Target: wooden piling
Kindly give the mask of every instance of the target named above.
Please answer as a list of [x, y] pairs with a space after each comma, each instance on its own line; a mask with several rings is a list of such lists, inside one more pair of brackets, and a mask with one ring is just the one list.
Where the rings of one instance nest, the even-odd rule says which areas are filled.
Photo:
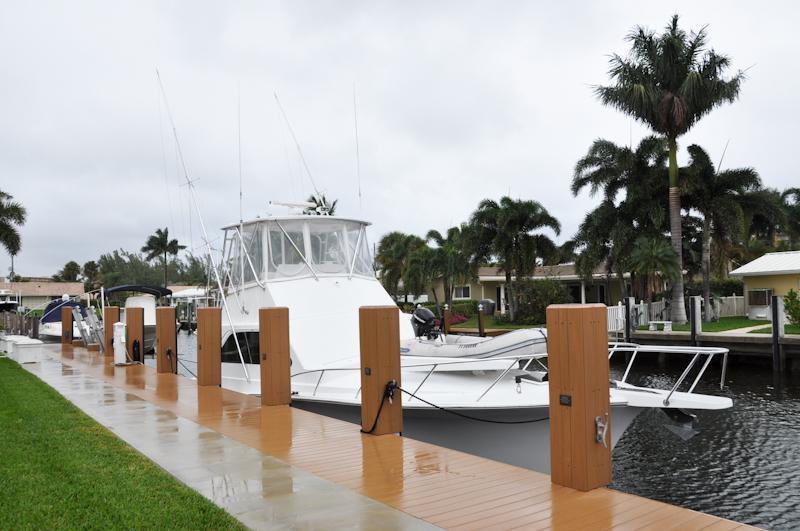
[[221, 308], [199, 308], [197, 314], [197, 378], [199, 386], [221, 386]]
[[[547, 309], [548, 351], [550, 410], [551, 479], [553, 483], [585, 491], [608, 484], [611, 480], [611, 442], [608, 351], [607, 344], [607, 310], [603, 304], [550, 305]], [[607, 425], [607, 431], [598, 441], [598, 428]]]
[[120, 308], [116, 306], [105, 306], [103, 317], [104, 337], [104, 355], [113, 357], [113, 325], [120, 321]]
[[781, 344], [781, 340], [785, 334], [785, 311], [782, 297], [773, 295], [771, 300], [772, 344], [772, 353], [773, 371], [780, 374], [786, 370], [786, 360], [785, 353]]
[[259, 313], [259, 342], [261, 393], [261, 406], [287, 405], [291, 404], [289, 318], [289, 309], [284, 307], [260, 308]]
[[130, 361], [144, 363], [144, 309], [139, 307], [127, 307], [125, 310], [127, 339], [126, 344], [127, 351]]
[[177, 373], [177, 330], [176, 311], [175, 307], [158, 307], [156, 310], [156, 338], [155, 342], [156, 366], [158, 373]]
[[359, 308], [360, 355], [361, 363], [361, 419], [362, 431], [377, 435], [402, 432], [403, 428], [401, 391], [395, 390], [391, 403], [383, 397], [388, 383], [394, 381], [399, 388], [401, 384], [399, 322], [399, 309], [395, 306], [375, 306]]
[[61, 313], [62, 335], [61, 341], [62, 345], [72, 345], [73, 335], [72, 337], [73, 329], [73, 323], [72, 306], [61, 306]]

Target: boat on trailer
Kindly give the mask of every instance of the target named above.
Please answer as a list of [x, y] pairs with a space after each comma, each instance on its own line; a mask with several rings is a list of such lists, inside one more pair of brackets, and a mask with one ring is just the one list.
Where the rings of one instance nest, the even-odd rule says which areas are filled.
[[[266, 217], [224, 226], [224, 243], [219, 270], [224, 308], [222, 339], [222, 386], [242, 392], [259, 395], [258, 309], [266, 307], [289, 307], [293, 406], [360, 423], [359, 307], [396, 305], [376, 278], [367, 237], [368, 222], [346, 217], [298, 214]], [[398, 312], [401, 346], [402, 388], [411, 394], [403, 397], [404, 435], [542, 471], [549, 470], [549, 391], [547, 379], [546, 331], [535, 329], [489, 339], [439, 334], [432, 338], [414, 328], [412, 315]], [[671, 349], [673, 355], [690, 355], [690, 369], [705, 358], [694, 383], [688, 390], [680, 390], [689, 375], [688, 369], [670, 390], [638, 387], [626, 382], [630, 367], [622, 380], [610, 383], [612, 447], [639, 413], [646, 408], [672, 409], [672, 417], [691, 423], [690, 410], [731, 408], [731, 398], [694, 393], [694, 388], [715, 356], [727, 354], [726, 349], [694, 348], [681, 351]], [[616, 344], [609, 349], [609, 356], [625, 351], [633, 353], [631, 363], [639, 356], [659, 348]], [[488, 430], [466, 416], [494, 423]]]

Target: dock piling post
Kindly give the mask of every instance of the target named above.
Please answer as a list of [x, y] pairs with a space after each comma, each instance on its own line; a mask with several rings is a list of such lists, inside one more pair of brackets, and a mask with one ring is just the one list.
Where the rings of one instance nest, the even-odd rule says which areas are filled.
[[291, 401], [290, 346], [289, 333], [289, 309], [285, 307], [259, 308], [259, 346], [261, 385], [261, 406], [289, 405]]
[[144, 363], [144, 308], [138, 307], [127, 307], [125, 310], [127, 339], [126, 346], [129, 358], [134, 362]]
[[[399, 321], [399, 309], [395, 306], [375, 306], [359, 308], [360, 357], [361, 361], [361, 420], [362, 432], [379, 435], [403, 432], [403, 427], [401, 390], [397, 389], [401, 386]], [[392, 393], [391, 399], [385, 395]]]
[[156, 336], [155, 343], [156, 363], [157, 373], [177, 373], [177, 336], [176, 313], [175, 307], [165, 307], [156, 307]]
[[113, 357], [114, 354], [113, 349], [113, 325], [120, 321], [120, 308], [116, 306], [105, 306], [103, 314], [104, 342], [105, 343], [104, 354], [106, 356]]
[[785, 354], [781, 344], [781, 340], [785, 334], [785, 315], [784, 302], [782, 297], [773, 295], [771, 302], [772, 332], [772, 349], [773, 371], [780, 373], [784, 372], [785, 368]]
[[631, 297], [624, 297], [624, 339], [626, 343], [631, 343], [632, 325], [632, 314]]
[[[702, 331], [702, 296], [690, 296], [690, 328], [691, 332], [690, 335], [691, 341], [694, 346], [699, 346], [699, 338], [698, 334]], [[705, 311], [709, 311], [708, 307]]]
[[72, 307], [68, 306], [61, 306], [61, 315], [62, 335], [61, 339], [62, 347], [67, 346], [72, 346], [73, 320], [72, 311]]
[[482, 304], [478, 304], [478, 331], [480, 337], [486, 337], [485, 326], [485, 322], [484, 307]]
[[197, 317], [197, 376], [198, 386], [221, 386], [221, 308], [216, 307], [198, 308]]
[[547, 310], [550, 422], [551, 480], [556, 484], [586, 491], [608, 484], [611, 480], [611, 415], [608, 381], [609, 375], [607, 336], [607, 310], [603, 304], [550, 305]]

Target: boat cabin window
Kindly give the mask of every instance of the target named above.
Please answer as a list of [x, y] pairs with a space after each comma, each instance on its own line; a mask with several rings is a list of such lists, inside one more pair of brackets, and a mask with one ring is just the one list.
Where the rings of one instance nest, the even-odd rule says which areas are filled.
[[356, 221], [349, 221], [310, 215], [307, 219], [266, 220], [227, 229], [225, 241], [224, 261], [226, 285], [239, 286], [257, 281], [332, 275], [337, 276], [358, 276], [375, 277], [364, 224]]
[[284, 221], [279, 223], [273, 222], [269, 223], [268, 256], [268, 278], [277, 278], [310, 275], [303, 257], [305, 246], [305, 240], [302, 221]]
[[[239, 343], [245, 363], [254, 364], [259, 364], [259, 332], [237, 332], [236, 335]], [[234, 334], [230, 334], [222, 347], [221, 358], [222, 363], [233, 363], [240, 364], [241, 362], [233, 335]]]

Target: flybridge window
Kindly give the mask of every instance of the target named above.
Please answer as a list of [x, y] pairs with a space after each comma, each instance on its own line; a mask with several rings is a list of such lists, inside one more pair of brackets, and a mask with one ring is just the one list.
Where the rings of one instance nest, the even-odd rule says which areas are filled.
[[309, 223], [309, 232], [311, 252], [311, 263], [316, 272], [325, 274], [348, 273], [350, 262], [345, 244], [347, 237], [345, 233], [345, 226], [342, 222], [330, 221]]
[[235, 285], [252, 282], [259, 280], [263, 277], [263, 260], [262, 227], [257, 224], [250, 224], [230, 230], [227, 235], [228, 243], [228, 251], [227, 266], [231, 282]]
[[268, 254], [268, 278], [279, 278], [301, 276], [310, 274], [303, 257], [305, 250], [304, 223], [300, 221], [284, 221], [269, 223]]

